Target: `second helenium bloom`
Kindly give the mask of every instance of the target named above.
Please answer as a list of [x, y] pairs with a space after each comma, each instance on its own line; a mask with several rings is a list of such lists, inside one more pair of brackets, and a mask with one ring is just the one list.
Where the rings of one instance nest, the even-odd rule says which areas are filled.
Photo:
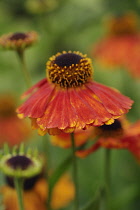
[[124, 96], [118, 91], [114, 89], [107, 87], [92, 80], [93, 71], [91, 59], [79, 52], [63, 51], [62, 53], [58, 53], [50, 58], [46, 65], [47, 78], [45, 78], [36, 84], [27, 91], [24, 96], [30, 95], [29, 97], [17, 110], [20, 118], [28, 117], [32, 120], [32, 128], [37, 129], [40, 135], [44, 135], [48, 132], [49, 134], [54, 135], [64, 132], [69, 133], [74, 132], [75, 129], [85, 129], [90, 126], [99, 126], [105, 124], [112, 124], [116, 118], [127, 112], [131, 107], [133, 101], [128, 98], [129, 97]]
[[15, 50], [19, 51], [29, 47], [30, 46], [36, 42], [38, 38], [38, 34], [34, 31], [30, 31], [32, 32], [25, 32], [27, 33], [19, 32], [14, 33], [6, 34], [0, 37], [0, 47], [1, 45], [4, 49]]

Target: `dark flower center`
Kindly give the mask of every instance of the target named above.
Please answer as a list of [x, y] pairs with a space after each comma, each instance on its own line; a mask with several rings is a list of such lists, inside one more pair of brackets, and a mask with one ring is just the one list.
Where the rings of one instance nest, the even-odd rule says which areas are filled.
[[64, 54], [57, 56], [55, 60], [54, 59], [54, 63], [61, 67], [65, 67], [64, 66], [68, 67], [72, 65], [73, 63], [74, 65], [79, 63], [79, 61], [83, 58], [81, 56], [73, 53], [67, 53], [65, 54]]
[[47, 63], [47, 73], [51, 82], [56, 84], [60, 86], [61, 87], [66, 88], [77, 87], [82, 85], [90, 80], [92, 73], [92, 67], [91, 60], [81, 53], [79, 52], [73, 52], [69, 51], [71, 52], [65, 52], [59, 53], [54, 56], [53, 55]]
[[7, 160], [7, 163], [11, 168], [16, 169], [21, 168], [19, 169], [26, 170], [30, 165], [34, 164], [32, 162], [28, 157], [20, 155], [15, 155], [17, 156], [11, 157], [11, 158]]
[[[24, 180], [23, 187], [24, 190], [31, 190], [37, 182], [42, 176], [42, 174], [39, 174], [30, 178], [27, 178]], [[13, 188], [16, 187], [14, 185], [14, 181], [13, 177], [6, 176], [5, 178], [6, 182], [8, 185], [9, 186]]]
[[122, 126], [120, 121], [119, 120], [115, 120], [113, 124], [109, 125], [107, 125], [105, 124], [100, 127], [102, 131], [114, 131], [120, 129], [122, 129]]
[[10, 40], [17, 40], [21, 39], [23, 40], [28, 37], [27, 36], [25, 33], [14, 33], [10, 38]]
[[4, 104], [4, 103], [0, 105], [0, 117], [5, 117], [3, 118], [7, 117], [16, 116], [15, 111], [15, 107], [10, 105], [8, 107], [7, 104]]

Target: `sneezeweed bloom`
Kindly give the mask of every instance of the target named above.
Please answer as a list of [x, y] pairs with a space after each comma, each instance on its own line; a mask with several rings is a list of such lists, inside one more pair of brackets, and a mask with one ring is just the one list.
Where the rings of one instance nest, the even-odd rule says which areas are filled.
[[92, 56], [97, 59], [98, 62], [104, 66], [109, 67], [122, 67], [129, 70], [132, 75], [136, 76], [140, 75], [139, 67], [140, 63], [140, 35], [137, 29], [137, 16], [131, 13], [127, 13], [129, 14], [120, 15], [122, 16], [112, 17], [112, 18], [108, 24], [108, 34], [102, 40], [97, 43], [92, 52]]
[[[26, 178], [23, 185], [24, 189], [23, 197], [25, 210], [36, 210], [40, 209], [41, 210], [45, 210], [47, 209], [46, 204], [46, 200], [48, 196], [48, 184], [45, 179], [44, 180], [42, 173], [37, 175], [30, 178]], [[74, 187], [72, 182], [69, 176], [67, 175], [63, 175], [56, 184], [53, 190], [51, 204], [51, 208], [54, 209], [58, 209], [62, 208], [66, 206], [73, 200], [74, 196]], [[6, 209], [9, 210], [19, 210], [18, 205], [16, 192], [14, 186], [13, 180], [11, 177], [5, 176], [6, 181], [6, 185], [4, 185], [0, 190], [1, 195], [2, 193], [3, 199], [3, 203]]]
[[1, 156], [2, 156], [0, 159], [0, 168], [3, 173], [8, 176], [22, 178], [28, 178], [40, 173], [42, 170], [43, 164], [43, 160], [36, 150], [35, 151], [31, 151], [30, 148], [26, 153], [24, 150], [23, 146], [21, 145], [18, 150], [20, 151], [17, 151], [17, 147], [16, 146], [14, 147], [13, 148], [12, 152], [9, 152], [9, 148], [6, 146], [5, 145], [4, 150]]
[[103, 125], [99, 127], [94, 128], [94, 134], [93, 132], [94, 137], [97, 136], [99, 137], [97, 141], [88, 149], [80, 150], [82, 151], [77, 151], [77, 156], [81, 157], [85, 157], [90, 154], [94, 152], [100, 148], [115, 149], [126, 149], [133, 153], [136, 158], [140, 161], [140, 121], [135, 122], [137, 123], [131, 124], [124, 118], [118, 118], [120, 119], [116, 119], [114, 123], [110, 125]]
[[13, 50], [17, 53], [19, 60], [21, 64], [22, 70], [23, 75], [27, 86], [30, 87], [31, 85], [31, 81], [30, 74], [27, 69], [25, 59], [25, 49], [29, 47], [34, 44], [37, 40], [38, 38], [38, 34], [36, 32], [32, 31], [30, 32], [25, 32], [27, 33], [19, 32], [3, 35], [4, 36], [0, 37], [0, 45], [5, 49]]
[[14, 33], [6, 34], [0, 37], [0, 44], [4, 49], [15, 50], [20, 51], [26, 48], [27, 48], [36, 42], [38, 38], [38, 34], [34, 31], [30, 31], [32, 32], [25, 32], [27, 33], [19, 32]]
[[[38, 154], [36, 151], [31, 151], [31, 150], [25, 153], [24, 148], [22, 144], [18, 150], [18, 152], [16, 147], [10, 152], [8, 147], [6, 146], [5, 146], [3, 151], [2, 152], [0, 162], [0, 168], [3, 173], [11, 179], [12, 179], [15, 187], [16, 188], [15, 192], [16, 193], [12, 193], [12, 197], [11, 196], [10, 201], [12, 200], [12, 202], [10, 202], [10, 206], [6, 207], [6, 209], [17, 207], [17, 209], [21, 209], [24, 205], [22, 201], [23, 201], [22, 197], [23, 193], [22, 194], [24, 180], [27, 178], [29, 178], [38, 175], [42, 170], [43, 164], [43, 160]], [[16, 195], [16, 206], [15, 204], [13, 205], [14, 202], [13, 199], [14, 194]], [[7, 205], [6, 201], [5, 203], [4, 201], [4, 206]]]
[[75, 131], [75, 129], [85, 129], [91, 126], [100, 126], [104, 124], [112, 124], [116, 118], [127, 112], [131, 107], [133, 101], [127, 97], [122, 95], [119, 91], [105, 86], [96, 82], [92, 81], [92, 66], [91, 59], [79, 52], [67, 52], [63, 51], [62, 53], [58, 53], [50, 58], [46, 65], [47, 75], [47, 80], [46, 78], [42, 80], [29, 89], [23, 96], [31, 95], [17, 110], [19, 118], [29, 117], [32, 122], [32, 129], [38, 129], [38, 133], [41, 135], [48, 133], [52, 135], [57, 135], [63, 132], [67, 133], [71, 133]]
[[0, 97], [0, 146], [7, 142], [10, 146], [12, 146], [21, 142], [29, 138], [31, 131], [30, 131], [28, 123], [24, 121], [19, 120], [19, 119], [17, 116], [15, 111], [16, 107], [16, 101], [12, 95], [10, 94], [2, 94]]

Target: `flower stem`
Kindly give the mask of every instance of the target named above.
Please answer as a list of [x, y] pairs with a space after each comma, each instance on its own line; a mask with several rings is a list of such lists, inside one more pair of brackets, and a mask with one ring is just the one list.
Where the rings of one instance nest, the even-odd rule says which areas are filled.
[[[47, 135], [43, 136], [42, 143], [43, 141], [42, 147], [42, 151], [44, 155], [45, 161], [45, 167], [46, 165], [45, 172], [45, 177], [47, 182], [49, 183], [50, 181], [50, 174], [49, 176], [48, 171], [52, 170], [51, 169], [51, 155], [50, 148], [49, 139], [46, 138], [49, 138], [49, 135], [45, 136]], [[51, 210], [51, 200], [52, 188], [51, 190], [49, 184], [48, 186], [48, 190], [47, 188], [48, 192], [48, 197], [46, 201], [46, 205], [48, 210]]]
[[75, 210], [78, 210], [79, 208], [78, 193], [79, 195], [78, 188], [78, 183], [77, 168], [77, 159], [75, 155], [75, 148], [76, 150], [75, 145], [74, 133], [71, 133], [71, 137], [72, 149], [73, 163], [73, 178], [75, 186]]
[[105, 149], [105, 164], [104, 162], [105, 166], [104, 170], [106, 171], [104, 171], [105, 175], [104, 173], [105, 177], [106, 191], [107, 195], [109, 195], [110, 189], [111, 174], [110, 167], [110, 163], [111, 157], [110, 159], [111, 155], [111, 150], [109, 149]]
[[18, 51], [17, 52], [17, 53], [21, 63], [23, 76], [24, 76], [25, 82], [28, 88], [31, 86], [31, 78], [26, 66], [24, 52], [24, 50], [20, 50]]
[[111, 174], [110, 171], [110, 164], [111, 150], [109, 149], [105, 149], [104, 164], [104, 175], [105, 181], [104, 179], [105, 185], [103, 187], [101, 195], [100, 204], [100, 210], [109, 210], [109, 205], [110, 189]]
[[24, 210], [23, 197], [23, 180], [20, 178], [15, 177], [14, 179], [14, 183], [17, 194], [18, 202], [19, 206], [19, 210]]

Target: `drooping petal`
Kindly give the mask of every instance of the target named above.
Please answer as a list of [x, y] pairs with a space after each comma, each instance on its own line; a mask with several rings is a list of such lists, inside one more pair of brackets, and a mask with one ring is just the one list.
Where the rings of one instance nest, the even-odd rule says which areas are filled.
[[39, 88], [43, 86], [45, 83], [46, 85], [46, 78], [43, 79], [34, 85], [25, 92], [24, 91], [24, 95], [23, 93], [21, 97], [23, 100], [27, 95], [31, 94], [34, 90]]
[[98, 142], [94, 144], [90, 147], [90, 148], [82, 150], [80, 150], [76, 152], [76, 156], [81, 157], [79, 158], [83, 158], [94, 152], [100, 148], [101, 146], [99, 142]]
[[132, 104], [134, 102], [127, 97], [123, 95], [116, 90], [105, 86], [96, 82], [92, 83], [88, 83], [87, 86], [89, 88], [95, 93], [102, 103], [106, 109], [109, 113], [115, 116], [119, 116], [123, 114], [124, 113], [126, 113], [129, 108], [130, 110], [130, 108]]
[[[46, 109], [46, 107], [50, 100], [52, 96], [53, 89], [51, 85], [48, 83], [42, 80], [42, 86], [34, 93], [30, 96], [24, 104], [20, 106], [17, 110], [18, 113], [23, 113], [25, 118], [26, 117], [29, 116], [27, 117], [36, 118], [41, 117], [44, 113]], [[32, 91], [33, 91], [34, 88], [39, 87], [39, 86], [34, 87], [31, 91], [31, 88], [28, 92], [28, 94]]]
[[91, 125], [90, 124], [100, 125], [102, 124], [112, 117], [107, 111], [104, 107], [102, 103], [98, 100], [95, 98], [97, 98], [95, 94], [94, 96], [91, 91], [85, 87], [86, 88], [74, 90], [73, 89], [70, 93], [70, 97], [71, 103], [76, 111], [78, 118], [77, 127], [79, 127], [84, 128], [87, 124]]
[[53, 95], [53, 97], [47, 107], [43, 117], [38, 119], [37, 121], [38, 125], [42, 127], [43, 128], [54, 128], [58, 127], [60, 129], [64, 129], [68, 127], [75, 127], [76, 125], [76, 121], [77, 117], [76, 114], [75, 109], [71, 106], [70, 101], [67, 90], [59, 90], [59, 91], [56, 89]]

